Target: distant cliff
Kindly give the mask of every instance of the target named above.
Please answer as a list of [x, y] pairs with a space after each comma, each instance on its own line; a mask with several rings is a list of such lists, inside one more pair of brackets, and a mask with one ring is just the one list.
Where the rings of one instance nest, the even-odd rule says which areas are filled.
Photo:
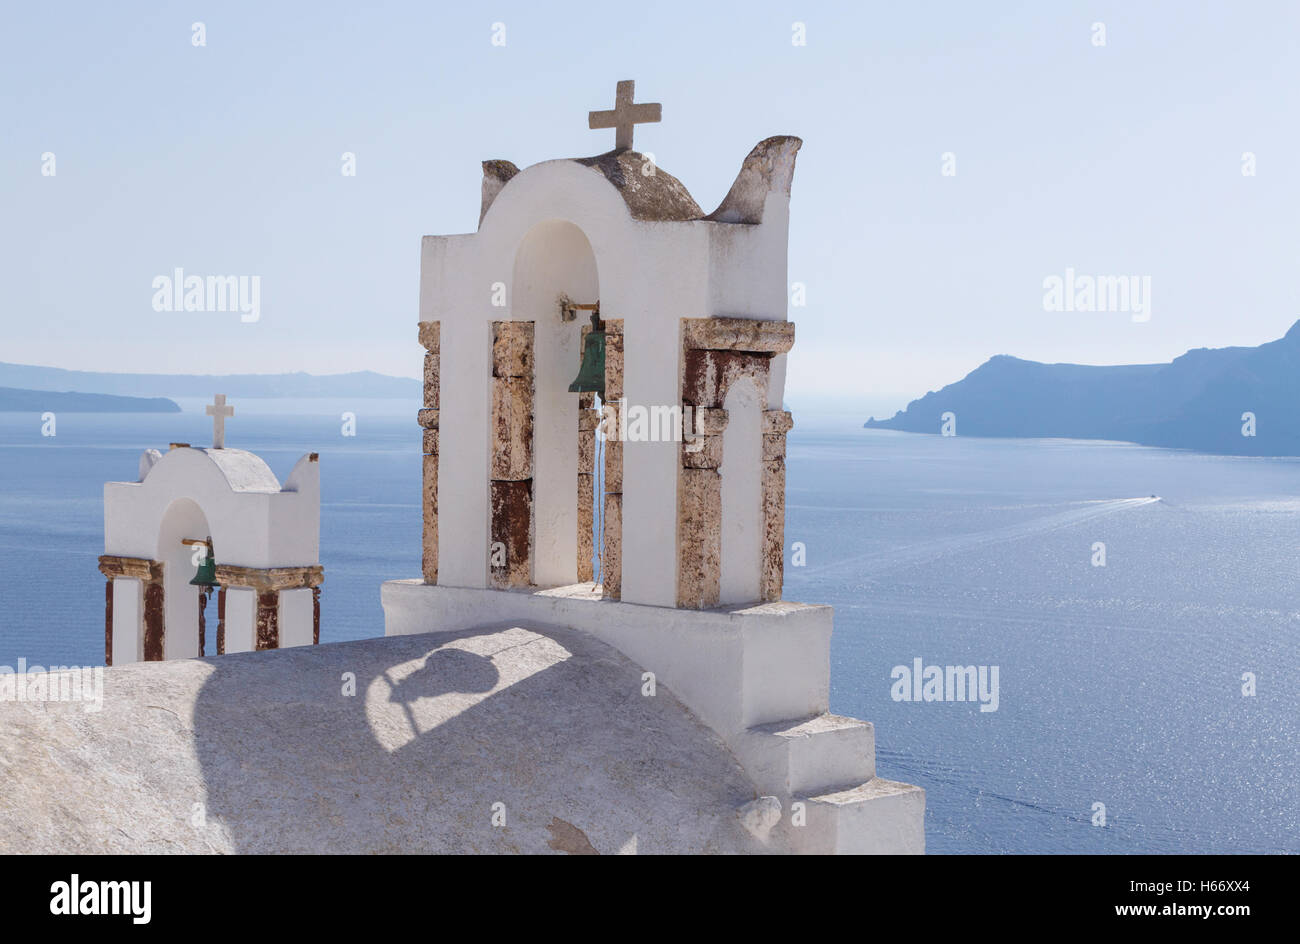
[[70, 392], [61, 392], [0, 387], [0, 412], [60, 412], [75, 413], [79, 412], [116, 413], [179, 413], [182, 409], [172, 400], [164, 398], [145, 398]]
[[215, 393], [244, 398], [316, 398], [320, 397], [418, 399], [422, 396], [422, 381], [390, 376], [368, 371], [331, 375], [313, 375], [309, 373], [226, 375], [140, 374], [77, 371], [0, 362], [0, 385], [43, 391], [75, 390], [123, 396], [209, 398]]
[[[955, 414], [956, 435], [1000, 437], [1053, 437], [1115, 440], [1233, 455], [1300, 456], [1300, 320], [1281, 339], [1258, 346], [1191, 350], [1170, 363], [1111, 367], [1037, 363], [1005, 355], [994, 356], [960, 381], [925, 395], [888, 420], [868, 420], [866, 427], [940, 434], [943, 413]], [[1254, 436], [1243, 435], [1245, 413], [1254, 414]]]

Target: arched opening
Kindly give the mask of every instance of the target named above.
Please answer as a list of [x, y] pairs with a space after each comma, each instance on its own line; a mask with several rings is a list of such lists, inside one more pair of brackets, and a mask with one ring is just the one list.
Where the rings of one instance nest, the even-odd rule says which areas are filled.
[[184, 498], [173, 501], [164, 514], [159, 531], [156, 559], [163, 564], [164, 622], [165, 629], [163, 659], [193, 658], [204, 654], [204, 649], [215, 653], [213, 640], [200, 641], [201, 604], [207, 604], [207, 595], [189, 582], [195, 577], [197, 556], [204, 548], [184, 541], [201, 541], [210, 537], [211, 529], [206, 517], [198, 504], [191, 499]]
[[591, 541], [582, 537], [592, 528], [592, 503], [604, 500], [581, 476], [591, 476], [590, 459], [582, 436], [592, 437], [591, 431], [579, 431], [579, 410], [586, 407], [591, 397], [568, 391], [580, 364], [583, 326], [588, 325], [587, 310], [576, 310], [569, 306], [596, 304], [600, 298], [596, 261], [589, 240], [579, 227], [565, 220], [550, 220], [534, 226], [521, 243], [514, 262], [511, 320], [533, 322], [533, 403], [531, 553], [531, 583], [538, 586], [555, 586], [575, 583], [590, 570], [580, 566], [580, 558], [591, 554]]
[[721, 476], [721, 537], [720, 600], [721, 604], [736, 604], [757, 601], [761, 596], [761, 550], [763, 546], [762, 475], [762, 398], [753, 377], [741, 376], [732, 383], [723, 404], [728, 418], [723, 437]]

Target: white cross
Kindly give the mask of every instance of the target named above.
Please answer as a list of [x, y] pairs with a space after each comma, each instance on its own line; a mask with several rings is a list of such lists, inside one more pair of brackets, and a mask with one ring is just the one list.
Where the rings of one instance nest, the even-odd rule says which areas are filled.
[[205, 407], [206, 414], [213, 417], [213, 447], [217, 449], [224, 449], [225, 418], [235, 415], [233, 407], [226, 405], [226, 395], [217, 393], [214, 397], [214, 403]]
[[633, 104], [634, 88], [634, 80], [618, 81], [616, 88], [616, 102], [614, 110], [595, 111], [589, 112], [589, 129], [616, 128], [616, 150], [631, 149], [633, 142], [633, 126], [637, 123], [651, 123], [661, 121], [661, 103], [647, 103]]

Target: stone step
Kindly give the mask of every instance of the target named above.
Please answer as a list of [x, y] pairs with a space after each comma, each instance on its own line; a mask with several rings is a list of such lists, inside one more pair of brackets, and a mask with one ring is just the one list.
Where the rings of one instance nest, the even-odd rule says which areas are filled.
[[859, 784], [875, 777], [874, 729], [870, 723], [851, 718], [824, 713], [806, 719], [785, 721], [751, 727], [739, 735], [733, 747], [760, 793], [784, 797], [822, 794]]
[[924, 817], [926, 792], [920, 787], [874, 777], [852, 788], [793, 800], [795, 804], [803, 803], [804, 825], [796, 825], [798, 808], [793, 808], [782, 820], [792, 849], [804, 854], [923, 854], [925, 850]]

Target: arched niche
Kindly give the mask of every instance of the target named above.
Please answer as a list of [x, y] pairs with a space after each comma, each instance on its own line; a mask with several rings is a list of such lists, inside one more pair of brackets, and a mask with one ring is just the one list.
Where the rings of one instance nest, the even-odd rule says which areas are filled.
[[155, 559], [163, 564], [163, 581], [165, 628], [163, 659], [193, 658], [200, 655], [199, 624], [199, 588], [188, 583], [196, 574], [194, 559], [196, 547], [182, 543], [185, 539], [204, 540], [212, 534], [209, 522], [201, 507], [192, 499], [180, 498], [171, 502], [162, 516]]
[[534, 225], [523, 239], [514, 258], [510, 320], [533, 322], [532, 555], [531, 582], [539, 587], [577, 583], [580, 516], [578, 489], [579, 460], [577, 436], [579, 396], [567, 390], [580, 364], [582, 327], [589, 323], [585, 311], [571, 321], [562, 320], [562, 301], [590, 304], [600, 300], [596, 259], [589, 239], [576, 224], [556, 218]]

